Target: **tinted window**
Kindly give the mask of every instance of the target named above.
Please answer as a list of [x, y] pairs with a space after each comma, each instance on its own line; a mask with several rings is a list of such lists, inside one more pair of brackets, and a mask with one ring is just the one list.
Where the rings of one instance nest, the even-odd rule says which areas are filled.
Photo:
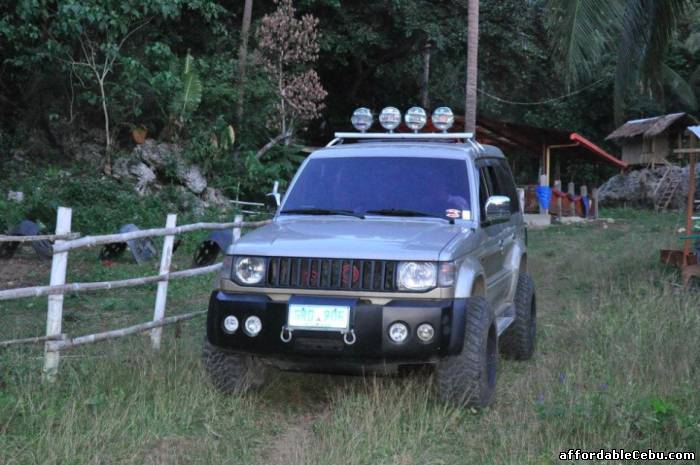
[[401, 157], [354, 157], [350, 158], [318, 158], [309, 161], [300, 174], [284, 205], [284, 210], [313, 209], [348, 210], [359, 214], [370, 210], [397, 209], [418, 211], [445, 218], [447, 209], [470, 211], [470, 197], [466, 162], [462, 160], [435, 158]]
[[510, 198], [511, 206], [511, 212], [515, 213], [519, 211], [519, 201], [513, 177], [510, 169], [506, 161], [501, 159], [497, 161], [494, 167], [495, 172], [495, 176], [497, 180], [499, 193], [498, 195], [503, 195]]

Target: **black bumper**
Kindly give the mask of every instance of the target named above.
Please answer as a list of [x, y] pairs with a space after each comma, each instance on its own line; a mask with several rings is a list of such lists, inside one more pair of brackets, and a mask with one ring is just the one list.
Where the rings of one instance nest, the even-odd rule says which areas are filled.
[[[310, 359], [364, 364], [379, 363], [417, 363], [426, 362], [461, 352], [464, 335], [466, 306], [466, 299], [446, 300], [394, 300], [385, 305], [375, 305], [361, 300], [353, 302], [351, 313], [351, 327], [356, 337], [355, 344], [344, 343], [343, 335], [337, 332], [294, 330], [290, 342], [282, 342], [281, 333], [287, 321], [287, 303], [273, 301], [263, 295], [232, 294], [216, 291], [211, 294], [207, 320], [207, 336], [210, 343], [216, 346], [283, 360]], [[405, 322], [409, 327], [410, 335], [403, 343], [397, 344], [388, 337], [388, 326], [397, 321]], [[244, 321], [251, 315], [258, 316], [262, 322], [262, 330], [256, 337], [250, 337], [243, 332]], [[432, 341], [424, 343], [416, 335], [416, 328], [423, 323], [430, 323], [435, 329], [435, 335]], [[233, 335], [223, 331], [223, 319], [231, 314], [239, 320], [239, 328]]]

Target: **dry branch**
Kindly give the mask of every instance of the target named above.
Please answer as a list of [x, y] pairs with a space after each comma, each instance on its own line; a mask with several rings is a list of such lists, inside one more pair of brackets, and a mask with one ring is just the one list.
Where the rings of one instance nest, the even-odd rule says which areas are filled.
[[80, 283], [73, 283], [57, 286], [39, 286], [4, 290], [0, 291], [0, 301], [31, 297], [37, 297], [55, 294], [84, 292], [89, 291], [114, 289], [139, 286], [166, 280], [167, 279], [175, 279], [195, 276], [214, 272], [220, 269], [223, 264], [219, 263], [213, 265], [174, 272], [167, 274], [146, 277], [112, 281]]
[[154, 328], [160, 327], [181, 321], [188, 320], [201, 315], [206, 314], [206, 311], [199, 311], [165, 318], [161, 320], [144, 323], [124, 328], [62, 340], [49, 342], [48, 351], [55, 351], [82, 345], [121, 337], [150, 330]]
[[57, 335], [17, 339], [4, 341], [0, 341], [0, 348], [4, 348], [9, 347], [14, 345], [31, 344], [39, 343], [49, 341], [58, 341], [62, 340], [66, 338], [66, 336], [62, 334]]
[[71, 240], [79, 238], [81, 236], [80, 233], [75, 232], [73, 233], [63, 234], [55, 235], [57, 234], [46, 235], [24, 236], [4, 235], [0, 235], [0, 242], [31, 242], [47, 240]]
[[172, 235], [180, 234], [200, 230], [219, 230], [237, 227], [258, 227], [270, 223], [270, 219], [265, 221], [251, 222], [208, 223], [198, 223], [180, 226], [172, 228], [158, 228], [135, 231], [127, 233], [96, 236], [87, 236], [74, 240], [54, 245], [54, 253], [63, 252], [74, 249], [84, 247], [90, 247], [107, 244], [125, 242], [129, 240], [138, 239], [149, 237]]

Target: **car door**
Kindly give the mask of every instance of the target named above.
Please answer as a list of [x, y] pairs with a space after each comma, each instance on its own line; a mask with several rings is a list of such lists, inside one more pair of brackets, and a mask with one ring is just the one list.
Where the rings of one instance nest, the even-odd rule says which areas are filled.
[[503, 260], [500, 248], [500, 225], [491, 223], [486, 221], [485, 212], [485, 206], [489, 196], [494, 195], [495, 187], [493, 184], [494, 179], [489, 171], [487, 160], [478, 160], [477, 165], [479, 176], [479, 194], [480, 216], [480, 227], [482, 235], [482, 240], [479, 250], [479, 260], [485, 272], [486, 288], [486, 295], [487, 299], [495, 308], [500, 300], [499, 295], [501, 291], [495, 286]]
[[495, 223], [486, 221], [481, 224], [489, 238], [494, 243], [488, 248], [490, 255], [485, 260], [490, 270], [487, 274], [487, 285], [489, 299], [497, 313], [501, 311], [508, 298], [512, 276], [512, 271], [505, 261], [514, 245], [514, 240], [516, 229], [516, 224], [514, 214], [519, 211], [518, 201], [514, 186], [513, 179], [505, 159], [497, 158], [483, 160], [482, 173], [489, 191], [489, 195], [498, 195], [510, 197], [511, 203], [511, 215], [508, 220]]

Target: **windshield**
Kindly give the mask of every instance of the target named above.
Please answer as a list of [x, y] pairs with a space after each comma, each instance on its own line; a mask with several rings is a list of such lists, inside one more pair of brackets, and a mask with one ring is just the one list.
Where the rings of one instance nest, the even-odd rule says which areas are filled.
[[465, 160], [411, 157], [354, 157], [350, 158], [319, 158], [311, 160], [304, 167], [288, 196], [281, 213], [320, 214], [344, 214], [398, 216], [431, 216], [448, 219], [461, 218], [471, 220], [469, 187]]

